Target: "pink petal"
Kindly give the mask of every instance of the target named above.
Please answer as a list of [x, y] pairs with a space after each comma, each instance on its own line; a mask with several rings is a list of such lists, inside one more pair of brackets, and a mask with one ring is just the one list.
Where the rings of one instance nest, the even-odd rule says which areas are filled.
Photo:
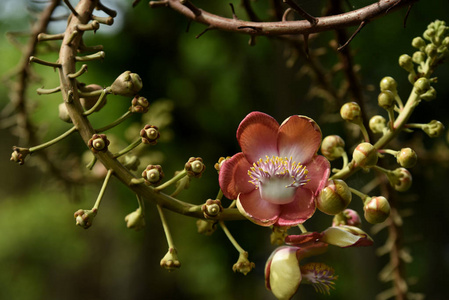
[[322, 233], [314, 232], [303, 233], [305, 234], [295, 235], [288, 235], [285, 239], [285, 243], [289, 245], [293, 245], [303, 247], [311, 243], [315, 243], [321, 239], [323, 235]]
[[222, 191], [225, 196], [229, 199], [237, 199], [239, 193], [247, 193], [256, 188], [252, 183], [249, 182], [251, 179], [248, 174], [248, 170], [250, 169], [250, 165], [242, 152], [236, 154], [228, 160], [224, 161], [220, 169], [219, 176], [219, 184]]
[[241, 147], [242, 151], [245, 155], [250, 163], [255, 162], [261, 158], [265, 159], [265, 156], [278, 156], [277, 139], [277, 134], [279, 126], [278, 122], [275, 119], [268, 115], [260, 112], [252, 112], [246, 116], [240, 124], [237, 133], [237, 139]]
[[279, 128], [278, 141], [278, 146], [280, 157], [292, 157], [298, 163], [305, 164], [316, 154], [321, 143], [321, 139], [322, 137], [320, 128], [313, 120], [307, 117], [295, 115], [290, 117], [283, 122]]
[[238, 196], [237, 202], [237, 206], [240, 212], [253, 222], [261, 226], [270, 226], [274, 224], [278, 218], [280, 211], [280, 206], [275, 204], [270, 203], [261, 199], [260, 195], [259, 190], [254, 190], [248, 193], [243, 193]]
[[314, 213], [316, 208], [312, 191], [304, 188], [298, 188], [298, 189], [295, 195], [295, 199], [293, 202], [281, 206], [281, 211], [279, 217], [276, 223], [277, 226], [294, 226], [300, 224], [304, 222], [311, 217]]
[[307, 178], [309, 180], [304, 187], [313, 191], [315, 196], [324, 188], [328, 180], [330, 173], [330, 164], [328, 160], [323, 156], [317, 155], [310, 162], [305, 165], [308, 171]]

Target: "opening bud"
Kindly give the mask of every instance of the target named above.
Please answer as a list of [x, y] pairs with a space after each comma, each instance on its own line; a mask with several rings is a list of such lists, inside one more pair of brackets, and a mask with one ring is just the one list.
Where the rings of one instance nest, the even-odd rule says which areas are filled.
[[395, 189], [396, 190], [402, 192], [406, 191], [411, 187], [412, 183], [412, 176], [410, 172], [407, 169], [403, 168], [398, 168], [387, 174], [387, 176], [391, 184]]
[[378, 197], [367, 198], [363, 207], [364, 211], [364, 216], [367, 221], [372, 224], [382, 223], [387, 219], [390, 214], [390, 206], [388, 201], [385, 197], [381, 196], [376, 196]]
[[110, 142], [105, 134], [94, 134], [90, 140], [88, 142], [88, 146], [91, 151], [95, 153], [108, 151], [108, 147], [110, 143]]
[[344, 148], [345, 144], [344, 140], [339, 136], [337, 135], [331, 135], [324, 138], [321, 145], [321, 152], [327, 159], [332, 160], [336, 159], [342, 156], [345, 152]]
[[190, 177], [193, 177], [200, 178], [206, 167], [205, 166], [202, 159], [200, 157], [194, 158], [196, 157], [191, 157], [185, 165], [185, 169]]
[[143, 170], [142, 176], [144, 179], [146, 184], [149, 185], [153, 185], [157, 184], [163, 179], [164, 175], [162, 168], [160, 165], [148, 165], [144, 171]]
[[27, 148], [23, 148], [14, 146], [13, 149], [10, 160], [16, 162], [20, 165], [22, 165], [25, 163], [25, 159], [30, 153], [29, 149]]
[[409, 148], [402, 148], [399, 152], [396, 157], [398, 162], [402, 167], [406, 168], [410, 168], [416, 165], [417, 159], [417, 155], [415, 151], [413, 149]]
[[376, 165], [378, 160], [378, 155], [377, 151], [372, 144], [368, 143], [365, 142], [358, 145], [355, 149], [353, 153], [353, 158], [352, 158], [355, 166], [358, 167], [370, 167]]
[[128, 110], [134, 113], [144, 113], [148, 112], [150, 104], [149, 104], [148, 100], [144, 97], [143, 97], [136, 95], [132, 100], [130, 109]]
[[240, 253], [238, 260], [233, 266], [233, 268], [232, 268], [234, 272], [238, 272], [243, 274], [246, 275], [254, 268], [255, 268], [255, 264], [254, 263], [249, 261], [248, 258], [248, 252], [245, 251]]
[[214, 168], [219, 172], [222, 165], [224, 161], [225, 161], [231, 157], [229, 155], [228, 157], [224, 158], [226, 157], [220, 157], [217, 163], [215, 163]]
[[385, 90], [379, 94], [378, 99], [378, 105], [383, 108], [387, 110], [392, 108], [394, 106], [395, 102], [395, 98], [393, 92], [389, 90]]
[[157, 140], [159, 139], [160, 135], [160, 133], [157, 126], [151, 125], [147, 125], [140, 131], [140, 135], [144, 144], [154, 145], [157, 144]]
[[343, 105], [340, 110], [340, 114], [343, 119], [350, 122], [355, 123], [357, 124], [361, 122], [361, 109], [359, 105], [355, 102], [348, 102]]
[[92, 224], [93, 220], [97, 213], [97, 209], [87, 210], [80, 209], [74, 213], [74, 217], [76, 221], [76, 225], [81, 227], [85, 229], [88, 229]]
[[111, 86], [111, 90], [113, 94], [124, 96], [133, 96], [141, 90], [143, 86], [142, 81], [139, 75], [135, 73], [131, 73], [130, 71], [125, 71], [115, 80]]
[[202, 209], [204, 216], [206, 219], [215, 218], [223, 211], [223, 208], [219, 199], [211, 200], [213, 199], [208, 199], [204, 205], [202, 205]]
[[383, 131], [386, 127], [386, 120], [383, 116], [377, 115], [376, 115], [372, 117], [369, 122], [369, 126], [372, 132], [375, 133], [383, 133]]
[[165, 256], [161, 259], [160, 264], [161, 267], [167, 269], [168, 271], [172, 271], [177, 269], [181, 267], [181, 264], [178, 258], [177, 254], [177, 250], [174, 248], [169, 248], [169, 249]]
[[348, 186], [344, 181], [339, 179], [329, 180], [327, 183], [325, 188], [321, 191], [319, 195], [316, 199], [316, 204], [318, 209], [324, 213], [330, 215], [334, 215], [338, 214], [344, 210], [348, 206], [352, 199], [352, 194]]

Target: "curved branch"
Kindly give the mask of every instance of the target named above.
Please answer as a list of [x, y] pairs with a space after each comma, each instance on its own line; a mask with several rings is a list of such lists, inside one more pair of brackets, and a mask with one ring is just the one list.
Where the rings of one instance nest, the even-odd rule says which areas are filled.
[[[318, 17], [315, 26], [306, 20], [294, 21], [266, 22], [257, 22], [237, 20], [232, 18], [225, 18], [208, 12], [198, 8], [193, 11], [178, 0], [164, 0], [163, 3], [188, 18], [200, 23], [203, 23], [211, 28], [226, 31], [242, 33], [253, 35], [275, 36], [293, 34], [307, 34], [333, 30], [339, 28], [359, 25], [364, 21], [369, 21], [380, 17], [393, 10], [409, 5], [418, 0], [381, 0], [363, 8], [337, 15]], [[160, 1], [154, 1], [150, 2], [150, 7], [160, 7]]]

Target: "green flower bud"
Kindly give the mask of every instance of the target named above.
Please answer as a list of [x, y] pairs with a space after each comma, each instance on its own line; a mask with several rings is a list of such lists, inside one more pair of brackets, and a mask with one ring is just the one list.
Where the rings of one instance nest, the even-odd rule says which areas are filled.
[[378, 160], [378, 155], [377, 151], [374, 147], [374, 146], [369, 143], [364, 142], [364, 143], [359, 144], [355, 149], [353, 153], [353, 161], [355, 166], [358, 167], [370, 167], [376, 165]]
[[381, 92], [378, 97], [378, 105], [383, 108], [387, 110], [392, 108], [394, 106], [395, 102], [395, 98], [393, 92], [389, 91], [390, 90], [386, 90], [382, 92]]
[[120, 75], [114, 82], [111, 86], [111, 90], [113, 94], [125, 96], [133, 96], [137, 94], [141, 90], [143, 86], [142, 81], [138, 74], [129, 72], [130, 71], [126, 71]]
[[181, 267], [181, 264], [178, 258], [177, 254], [177, 250], [174, 248], [169, 248], [169, 249], [165, 256], [161, 259], [160, 264], [161, 267], [167, 269], [168, 271], [172, 271], [177, 269]]
[[397, 91], [397, 83], [394, 78], [393, 78], [389, 76], [385, 76], [380, 82], [380, 90], [383, 92], [387, 90], [393, 92], [394, 95]]
[[410, 168], [416, 165], [417, 159], [417, 155], [415, 151], [413, 149], [409, 148], [402, 148], [399, 152], [396, 157], [398, 162], [402, 167], [406, 168]]
[[144, 215], [141, 208], [139, 207], [137, 210], [129, 214], [125, 217], [125, 221], [127, 225], [127, 228], [133, 229], [137, 231], [140, 230], [145, 227], [145, 220]]
[[[429, 27], [429, 28], [428, 29], [424, 31], [423, 36], [426, 39], [430, 41], [432, 41], [432, 39], [435, 35], [435, 33], [436, 33], [434, 28]], [[432, 24], [428, 25], [430, 26]]]
[[339, 136], [337, 135], [331, 135], [324, 138], [321, 145], [321, 151], [322, 153], [327, 159], [332, 160], [336, 159], [342, 156], [345, 152], [344, 148], [345, 144], [344, 140]]
[[430, 101], [435, 99], [437, 95], [436, 94], [436, 89], [431, 86], [428, 91], [420, 95], [420, 98], [426, 101]]
[[330, 215], [335, 215], [343, 211], [348, 206], [352, 199], [352, 194], [348, 186], [344, 181], [339, 179], [329, 180], [327, 183], [325, 188], [321, 191], [319, 195], [316, 199], [316, 204], [318, 209], [324, 213]]
[[198, 231], [198, 233], [203, 234], [207, 236], [209, 236], [213, 234], [217, 228], [217, 221], [206, 220], [198, 219], [196, 223]]
[[411, 73], [414, 72], [414, 67], [412, 59], [409, 55], [405, 54], [404, 54], [399, 57], [399, 63], [400, 67]]
[[422, 77], [415, 81], [415, 83], [414, 86], [417, 94], [420, 95], [426, 92], [430, 89], [430, 80], [424, 77]]
[[395, 190], [402, 192], [406, 191], [411, 187], [412, 183], [412, 177], [410, 173], [407, 169], [403, 168], [398, 168], [388, 174], [387, 175], [391, 185], [395, 188]]
[[70, 117], [66, 106], [65, 103], [60, 103], [58, 107], [58, 112], [59, 118], [63, 121], [68, 123], [72, 123], [72, 121]]
[[363, 210], [364, 208], [364, 214], [366, 221], [372, 224], [382, 223], [387, 219], [390, 214], [390, 206], [388, 200], [382, 196], [367, 198], [364, 205]]
[[437, 47], [433, 44], [428, 44], [425, 48], [425, 52], [427, 55], [427, 56], [431, 57], [435, 57], [437, 54]]
[[369, 122], [369, 126], [372, 132], [375, 133], [382, 133], [383, 131], [386, 127], [386, 120], [383, 116], [377, 115], [376, 115], [372, 117]]
[[415, 51], [412, 57], [413, 62], [417, 64], [419, 64], [423, 63], [426, 59], [426, 54], [424, 52], [420, 51], [416, 51], [416, 53]]
[[349, 102], [344, 104], [341, 108], [340, 113], [341, 117], [345, 120], [354, 123], [360, 123], [361, 121], [361, 109], [359, 105], [355, 102]]
[[444, 125], [440, 122], [436, 120], [432, 120], [431, 122], [423, 126], [422, 130], [430, 137], [433, 138], [438, 137], [443, 133], [445, 129]]
[[412, 40], [412, 46], [416, 48], [421, 50], [423, 48], [426, 46], [426, 42], [421, 37], [417, 37]]

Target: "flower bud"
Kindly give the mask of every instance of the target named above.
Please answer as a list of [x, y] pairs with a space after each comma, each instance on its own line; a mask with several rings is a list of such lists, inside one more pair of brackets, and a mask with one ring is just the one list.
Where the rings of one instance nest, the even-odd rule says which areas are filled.
[[120, 75], [114, 82], [111, 86], [111, 90], [113, 94], [124, 96], [133, 96], [141, 90], [143, 86], [142, 81], [139, 75], [135, 73], [131, 73], [130, 71], [126, 71]]
[[[433, 40], [431, 39], [435, 36], [435, 32], [436, 33], [434, 28], [429, 27], [429, 28], [428, 29], [424, 31], [423, 36], [426, 39], [430, 41]], [[432, 24], [428, 25], [430, 26]]]
[[140, 164], [140, 160], [138, 156], [134, 155], [126, 155], [125, 157], [124, 155], [124, 159], [122, 162], [123, 165], [130, 170], [136, 171]]
[[412, 183], [412, 177], [410, 173], [407, 169], [403, 168], [398, 168], [388, 174], [387, 176], [390, 182], [390, 183], [397, 191], [402, 192], [406, 191], [411, 187]]
[[414, 73], [414, 66], [412, 60], [412, 59], [409, 55], [405, 54], [404, 54], [399, 57], [399, 66], [408, 72], [412, 73], [413, 71]]
[[355, 149], [353, 153], [353, 161], [356, 167], [370, 167], [376, 165], [378, 160], [378, 156], [377, 151], [374, 147], [374, 146], [369, 143], [364, 142], [358, 145]]
[[415, 151], [413, 149], [409, 148], [402, 148], [399, 152], [396, 157], [397, 158], [397, 162], [403, 167], [406, 168], [410, 168], [414, 166], [416, 164], [417, 160], [417, 155]]
[[386, 120], [383, 116], [377, 115], [376, 115], [372, 117], [369, 122], [369, 126], [372, 132], [375, 133], [383, 133], [383, 131], [386, 127]]
[[30, 153], [29, 149], [27, 148], [23, 148], [14, 146], [13, 149], [10, 160], [16, 162], [20, 165], [22, 165], [25, 163], [25, 159]]
[[233, 268], [232, 268], [234, 272], [238, 272], [243, 274], [246, 275], [254, 268], [255, 268], [255, 264], [254, 263], [249, 261], [248, 258], [248, 252], [241, 252], [238, 260], [233, 266]]
[[438, 137], [443, 133], [445, 129], [444, 125], [440, 122], [436, 120], [433, 120], [429, 123], [424, 125], [422, 129], [429, 137], [433, 138]]
[[220, 157], [217, 163], [215, 163], [214, 168], [219, 172], [221, 167], [224, 162], [225, 161], [230, 158], [229, 155], [228, 157], [224, 158], [226, 157]]
[[360, 228], [361, 226], [361, 219], [358, 213], [355, 211], [351, 209], [345, 209], [344, 211], [334, 216], [332, 223], [333, 228], [334, 227], [343, 225], [347, 225], [356, 227]]
[[125, 217], [125, 221], [127, 226], [127, 228], [133, 229], [137, 231], [140, 230], [145, 227], [145, 220], [144, 215], [141, 208], [139, 207], [137, 210], [129, 214]]
[[345, 144], [344, 140], [339, 136], [337, 135], [331, 135], [324, 138], [321, 145], [321, 152], [327, 159], [332, 160], [336, 159], [342, 156], [345, 152], [344, 148]]
[[368, 198], [365, 202], [363, 209], [364, 209], [364, 214], [365, 218], [369, 223], [374, 224], [381, 223], [385, 221], [388, 217], [390, 213], [390, 206], [388, 201], [385, 197], [381, 196], [376, 197]]
[[412, 57], [413, 62], [417, 64], [419, 64], [423, 63], [426, 59], [426, 54], [424, 52], [420, 51], [416, 51], [416, 53], [415, 51]]
[[415, 90], [418, 95], [420, 95], [426, 92], [431, 88], [429, 79], [428, 79], [424, 77], [420, 77], [414, 84]]
[[435, 99], [437, 95], [436, 96], [436, 91], [434, 87], [431, 86], [428, 91], [420, 95], [420, 98], [426, 101], [430, 101]]
[[149, 185], [153, 185], [157, 184], [163, 179], [164, 175], [162, 168], [160, 165], [148, 165], [144, 171], [143, 170], [142, 176], [144, 179], [146, 184]]
[[70, 117], [66, 106], [65, 103], [60, 103], [58, 107], [58, 115], [61, 120], [67, 123], [72, 123], [72, 121]]
[[[84, 110], [88, 110], [92, 108], [97, 102], [100, 96], [99, 94], [95, 94], [94, 96], [90, 96], [80, 97], [80, 102]], [[91, 93], [96, 91], [103, 90], [103, 89], [104, 88], [97, 84], [89, 84], [91, 85], [81, 86], [80, 87], [81, 92], [86, 93]], [[99, 111], [106, 103], [106, 99], [104, 99], [99, 107], [97, 107], [95, 111]]]
[[324, 213], [331, 215], [335, 215], [343, 211], [348, 206], [352, 199], [352, 194], [348, 186], [344, 181], [339, 179], [329, 180], [327, 183], [325, 188], [321, 191], [319, 195], [316, 199], [316, 204], [318, 209]]
[[100, 152], [104, 152], [108, 151], [108, 147], [110, 143], [110, 142], [105, 134], [94, 134], [90, 140], [88, 142], [88, 146], [92, 152], [96, 153]]
[[427, 56], [431, 57], [435, 57], [437, 54], [437, 47], [433, 44], [428, 44], [425, 48], [425, 50], [424, 50], [427, 55]]
[[211, 200], [213, 199], [208, 199], [204, 205], [202, 205], [202, 208], [203, 214], [206, 219], [210, 219], [211, 217], [213, 219], [217, 217], [223, 210], [223, 208], [219, 199]]
[[279, 245], [279, 246], [284, 244], [286, 236], [287, 236], [289, 227], [279, 226], [273, 226], [272, 228], [272, 232], [270, 236], [270, 241], [272, 245]]
[[160, 133], [157, 126], [151, 125], [145, 125], [145, 127], [140, 131], [140, 135], [144, 144], [155, 145], [160, 136]]
[[148, 100], [144, 97], [143, 97], [136, 95], [133, 99], [131, 103], [132, 104], [128, 111], [130, 111], [134, 113], [144, 113], [148, 112], [150, 104], [149, 104]]
[[217, 228], [217, 221], [206, 220], [198, 219], [196, 223], [198, 231], [198, 233], [203, 234], [207, 236], [209, 236], [213, 234]]
[[395, 94], [397, 90], [397, 83], [394, 78], [393, 78], [389, 76], [385, 76], [380, 82], [380, 90], [383, 92], [388, 90], [389, 91], [393, 92], [393, 94]]
[[420, 50], [426, 46], [426, 42], [421, 37], [417, 37], [412, 40], [412, 46], [415, 48], [420, 49]]
[[86, 210], [80, 209], [74, 213], [74, 217], [76, 221], [76, 225], [81, 227], [85, 229], [89, 228], [92, 224], [93, 220], [97, 213], [97, 209], [93, 208], [95, 209], [90, 210]]
[[193, 157], [191, 157], [187, 163], [185, 165], [185, 169], [190, 177], [193, 177], [200, 178], [206, 167], [205, 166], [202, 159], [198, 157], [197, 158]]
[[160, 264], [161, 267], [167, 269], [168, 271], [172, 271], [177, 269], [181, 267], [181, 264], [178, 258], [177, 254], [177, 250], [174, 248], [169, 248], [169, 249], [165, 256], [161, 259]]
[[361, 121], [361, 109], [359, 105], [355, 102], [348, 102], [343, 105], [340, 110], [340, 114], [343, 119], [350, 122], [355, 123], [360, 123]]
[[395, 102], [395, 98], [393, 92], [389, 91], [391, 90], [386, 90], [382, 92], [381, 92], [378, 97], [378, 105], [383, 108], [387, 110], [392, 108], [394, 106]]

